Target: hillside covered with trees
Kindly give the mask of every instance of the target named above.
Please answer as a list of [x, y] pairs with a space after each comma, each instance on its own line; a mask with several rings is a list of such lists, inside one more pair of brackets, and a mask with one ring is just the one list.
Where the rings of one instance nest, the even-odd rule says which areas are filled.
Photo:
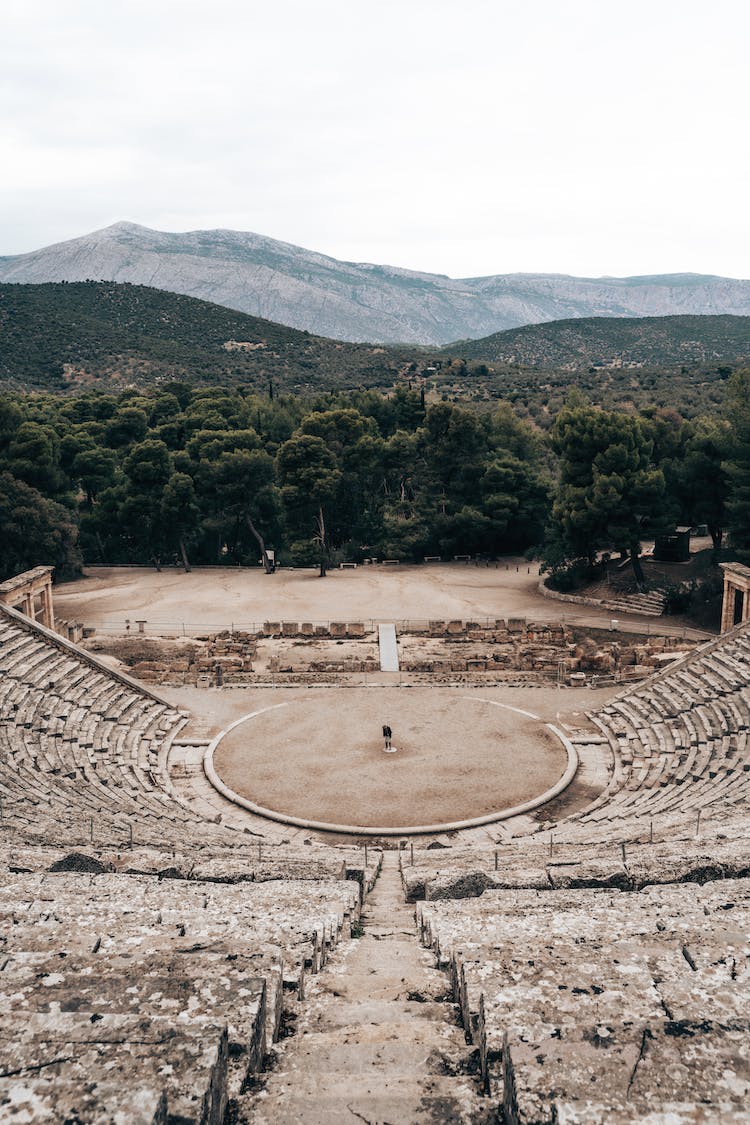
[[0, 386], [19, 391], [38, 389], [73, 395], [93, 387], [110, 391], [158, 386], [174, 378], [194, 386], [238, 385], [265, 396], [268, 392], [313, 395], [323, 392], [374, 389], [387, 392], [400, 385], [421, 390], [428, 401], [462, 402], [491, 413], [498, 398], [512, 403], [518, 414], [549, 430], [572, 385], [604, 408], [642, 409], [653, 405], [673, 407], [689, 418], [720, 408], [727, 378], [750, 354], [750, 318], [726, 316], [666, 317], [632, 321], [618, 318], [560, 321], [499, 333], [485, 340], [464, 342], [443, 350], [346, 344], [314, 336], [203, 301], [137, 285], [83, 282], [32, 285], [0, 284]]
[[176, 377], [194, 384], [238, 383], [266, 392], [271, 382], [278, 391], [310, 392], [353, 387], [390, 387], [407, 359], [401, 351], [328, 340], [203, 301], [143, 286], [98, 282], [0, 285], [0, 383], [14, 389], [73, 390], [94, 386], [150, 386]]
[[585, 371], [588, 367], [649, 367], [714, 366], [718, 364], [746, 364], [750, 359], [750, 317], [725, 315], [688, 315], [636, 318], [597, 317], [552, 321], [498, 332], [484, 338], [458, 342], [443, 349], [444, 354], [496, 365], [512, 365], [549, 370]]

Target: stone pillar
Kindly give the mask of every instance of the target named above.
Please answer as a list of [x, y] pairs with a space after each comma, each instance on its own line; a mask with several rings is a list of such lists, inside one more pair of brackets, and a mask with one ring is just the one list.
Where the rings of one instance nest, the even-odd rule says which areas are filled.
[[31, 592], [24, 592], [22, 599], [22, 610], [23, 614], [32, 620], [35, 620], [34, 597]]
[[724, 583], [720, 632], [723, 633], [727, 631], [732, 627], [732, 623], [734, 600], [734, 587], [730, 575], [725, 570], [724, 575]]
[[[750, 568], [740, 563], [721, 563], [721, 568], [724, 574], [724, 586], [721, 621], [721, 633], [730, 630], [738, 624], [747, 622], [750, 618]], [[739, 621], [735, 621], [735, 616], [738, 596], [742, 597], [742, 608], [739, 617]]]
[[54, 630], [55, 626], [54, 617], [53, 598], [51, 584], [47, 583], [42, 589], [41, 593], [42, 605], [42, 624], [50, 630]]

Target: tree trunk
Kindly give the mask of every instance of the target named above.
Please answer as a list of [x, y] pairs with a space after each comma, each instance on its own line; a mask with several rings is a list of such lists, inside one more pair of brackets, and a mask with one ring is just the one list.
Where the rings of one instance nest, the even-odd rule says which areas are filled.
[[319, 577], [326, 577], [326, 530], [322, 505], [320, 505], [317, 520], [318, 531], [316, 537], [320, 546], [320, 570]]
[[247, 525], [251, 533], [256, 540], [260, 549], [264, 570], [266, 574], [272, 574], [273, 570], [265, 545], [264, 540], [262, 536], [255, 526], [249, 514], [246, 512], [245, 517]]
[[714, 552], [718, 553], [721, 549], [723, 538], [723, 529], [719, 527], [708, 525], [709, 533], [711, 537]]
[[185, 545], [184, 538], [180, 535], [179, 541], [179, 545], [185, 572], [190, 574], [191, 570], [191, 566], [188, 557]]
[[630, 552], [630, 557], [633, 570], [637, 583], [640, 588], [645, 587], [645, 578], [640, 559], [638, 548], [632, 548]]

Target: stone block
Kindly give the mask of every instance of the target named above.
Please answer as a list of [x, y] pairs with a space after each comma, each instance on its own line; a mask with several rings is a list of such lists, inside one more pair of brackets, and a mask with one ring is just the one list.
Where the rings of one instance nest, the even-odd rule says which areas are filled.
[[341, 638], [345, 637], [347, 633], [347, 626], [345, 623], [337, 622], [330, 622], [330, 634], [332, 637]]
[[365, 635], [365, 627], [363, 623], [358, 622], [354, 623], [348, 623], [346, 627], [346, 633], [348, 637], [359, 638], [363, 638]]
[[280, 622], [265, 622], [263, 626], [263, 633], [267, 636], [277, 636], [280, 632]]
[[526, 620], [523, 618], [509, 618], [507, 622], [507, 629], [509, 633], [519, 634], [526, 631]]
[[300, 625], [300, 634], [303, 636], [310, 636], [314, 635], [315, 629], [313, 624], [309, 622], [302, 622]]
[[283, 637], [296, 637], [299, 631], [299, 627], [297, 622], [282, 622], [281, 631]]
[[454, 620], [447, 623], [446, 632], [449, 635], [454, 635], [463, 634], [465, 629], [463, 621], [458, 620]]

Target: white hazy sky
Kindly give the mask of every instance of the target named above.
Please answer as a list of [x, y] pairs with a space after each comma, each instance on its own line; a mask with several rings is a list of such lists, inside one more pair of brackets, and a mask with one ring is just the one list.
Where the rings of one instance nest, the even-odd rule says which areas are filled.
[[603, 275], [690, 271], [750, 277], [750, 147], [748, 143], [750, 7], [744, 0], [257, 0], [0, 0], [0, 254], [20, 253], [126, 219], [165, 230], [223, 227], [254, 231], [349, 260], [380, 262], [460, 276], [521, 271]]

